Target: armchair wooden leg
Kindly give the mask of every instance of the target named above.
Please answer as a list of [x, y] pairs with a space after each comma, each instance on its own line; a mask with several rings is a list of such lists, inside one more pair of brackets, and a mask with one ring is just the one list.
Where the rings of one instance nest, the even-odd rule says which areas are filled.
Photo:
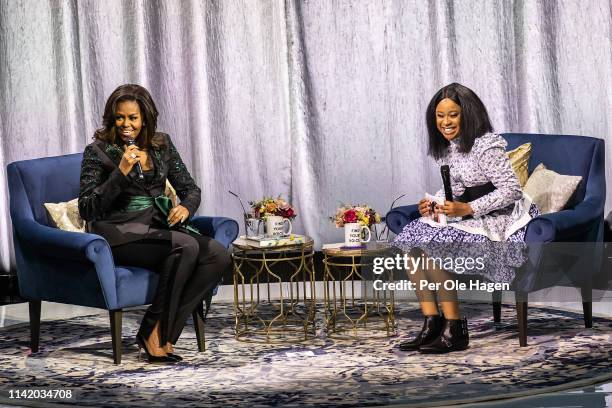
[[30, 345], [31, 350], [34, 354], [39, 351], [40, 328], [41, 314], [41, 301], [39, 300], [37, 301], [29, 301], [29, 318], [31, 338]]
[[206, 350], [205, 345], [205, 330], [203, 317], [204, 313], [203, 303], [200, 303], [193, 312], [192, 315], [196, 336], [198, 347], [198, 351], [202, 352]]
[[592, 328], [592, 289], [589, 287], [581, 287], [581, 295], [583, 302], [582, 301], [583, 307], [583, 314], [584, 318], [585, 328]]
[[501, 309], [502, 291], [497, 290], [492, 293], [493, 301], [492, 299], [493, 310], [494, 322], [496, 323], [500, 323], [501, 321]]
[[519, 343], [521, 347], [525, 347], [527, 344], [527, 311], [528, 309], [527, 294], [522, 294], [516, 293], [516, 303], [517, 317], [519, 336]]
[[122, 353], [122, 309], [115, 310], [109, 310], [110, 321], [112, 342], [113, 355], [114, 363], [118, 365], [121, 363]]

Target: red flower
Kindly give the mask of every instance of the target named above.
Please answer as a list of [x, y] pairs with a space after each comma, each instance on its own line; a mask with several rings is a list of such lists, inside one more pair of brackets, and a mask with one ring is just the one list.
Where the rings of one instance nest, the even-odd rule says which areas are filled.
[[356, 212], [354, 209], [348, 209], [344, 214], [344, 221], [347, 223], [354, 223], [358, 220]]
[[294, 217], [295, 213], [293, 209], [291, 208], [289, 208], [285, 210], [285, 216], [286, 218], [290, 218]]

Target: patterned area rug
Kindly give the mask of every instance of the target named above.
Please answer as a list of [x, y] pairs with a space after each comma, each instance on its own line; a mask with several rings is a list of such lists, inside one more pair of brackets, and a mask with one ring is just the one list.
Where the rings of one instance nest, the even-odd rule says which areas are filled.
[[[518, 347], [515, 309], [504, 305], [501, 325], [492, 324], [491, 304], [470, 304], [462, 307], [469, 320], [471, 346], [468, 350], [440, 356], [401, 352], [396, 348], [399, 342], [421, 327], [421, 317], [412, 304], [400, 305], [398, 320], [400, 336], [387, 338], [375, 333], [360, 340], [328, 338], [321, 330], [317, 339], [291, 346], [238, 342], [233, 337], [232, 305], [215, 304], [207, 322], [207, 352], [196, 353], [195, 334], [191, 325], [186, 328], [175, 351], [186, 359], [181, 363], [169, 366], [150, 365], [138, 359], [138, 349], [130, 342], [137, 329], [143, 310], [128, 311], [123, 315], [124, 353], [122, 365], [112, 365], [110, 335], [107, 314], [80, 317], [61, 321], [43, 322], [41, 336], [41, 352], [29, 355], [29, 328], [24, 323], [1, 330], [0, 391], [15, 387], [44, 387], [77, 389], [74, 403], [80, 406], [126, 406], [139, 407], [176, 406], [319, 406], [323, 407], [391, 405], [416, 406], [446, 405], [541, 393], [592, 383], [610, 378], [612, 363], [612, 320], [595, 318], [593, 329], [583, 329], [581, 314], [532, 307], [529, 311], [529, 347]], [[19, 402], [24, 405], [48, 406], [48, 402]], [[13, 404], [17, 401], [2, 398], [0, 402]]]

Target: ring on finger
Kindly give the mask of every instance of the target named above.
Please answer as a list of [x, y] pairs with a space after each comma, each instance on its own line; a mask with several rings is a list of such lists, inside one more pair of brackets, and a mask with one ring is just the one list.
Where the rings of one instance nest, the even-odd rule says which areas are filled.
[[131, 153], [130, 157], [133, 159], [136, 159], [137, 157], [135, 153]]

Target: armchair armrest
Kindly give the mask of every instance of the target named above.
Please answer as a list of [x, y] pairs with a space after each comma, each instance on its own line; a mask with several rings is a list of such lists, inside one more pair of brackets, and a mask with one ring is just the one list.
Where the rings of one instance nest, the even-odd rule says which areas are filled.
[[231, 218], [223, 217], [197, 216], [190, 221], [202, 234], [210, 237], [220, 242], [227, 247], [237, 238], [239, 231], [239, 226], [237, 222]]
[[66, 270], [73, 268], [75, 262], [89, 262], [94, 267], [97, 278], [100, 283], [107, 308], [111, 309], [116, 308], [117, 302], [116, 277], [114, 262], [109, 244], [104, 238], [98, 235], [86, 233], [64, 231], [59, 229], [42, 225], [31, 219], [22, 219], [14, 221], [14, 232], [22, 247], [30, 248], [37, 256], [53, 258], [59, 261], [55, 265], [65, 265]]
[[[603, 222], [603, 214], [601, 211], [601, 205], [593, 202], [593, 200], [585, 200], [578, 204], [575, 208], [542, 215], [536, 217], [528, 223], [525, 238], [525, 242], [550, 242], [587, 231], [593, 228], [596, 223]], [[593, 241], [597, 240], [593, 238]]]
[[418, 210], [418, 204], [410, 205], [397, 207], [388, 212], [385, 217], [386, 223], [389, 229], [396, 234], [400, 233], [405, 225], [421, 216]]
[[109, 247], [105, 239], [98, 235], [86, 233], [64, 231], [57, 228], [50, 227], [40, 224], [33, 220], [27, 219], [21, 219], [15, 227], [15, 232], [23, 245], [35, 248], [37, 253], [54, 258], [82, 261], [88, 260], [95, 263], [103, 247]]

